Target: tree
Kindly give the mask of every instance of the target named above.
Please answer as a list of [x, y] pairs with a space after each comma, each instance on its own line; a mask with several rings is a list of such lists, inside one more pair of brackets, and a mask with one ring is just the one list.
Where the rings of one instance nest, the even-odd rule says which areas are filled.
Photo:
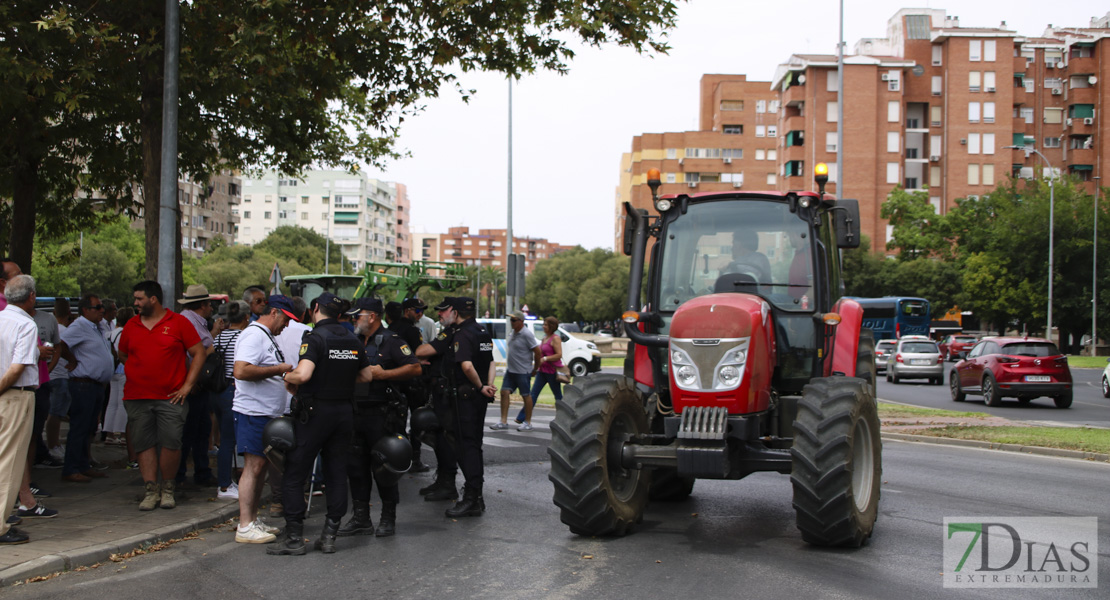
[[525, 301], [533, 312], [543, 315], [553, 315], [563, 321], [618, 319], [621, 314], [626, 297], [629, 278], [629, 258], [605, 249], [596, 249], [589, 251], [578, 247], [538, 262], [528, 280]]
[[328, 254], [329, 271], [336, 273], [354, 273], [354, 268], [343, 255], [341, 247], [337, 244], [328, 244], [326, 238], [313, 230], [297, 226], [280, 226], [255, 246], [257, 250], [270, 253], [275, 257], [284, 270], [287, 264], [296, 263], [305, 269], [304, 273], [325, 273], [325, 249]]
[[[641, 51], [665, 52], [664, 31], [675, 23], [675, 1], [627, 2], [564, 0], [523, 0], [511, 3], [404, 0], [374, 3], [357, 0], [237, 0], [195, 0], [181, 5], [179, 169], [200, 178], [217, 169], [271, 167], [294, 175], [311, 164], [340, 165], [353, 169], [360, 163], [379, 165], [383, 159], [399, 155], [392, 144], [403, 121], [419, 112], [421, 99], [438, 95], [442, 84], [455, 81], [455, 71], [495, 70], [516, 78], [540, 68], [565, 72], [574, 54], [569, 44], [574, 37], [593, 47], [611, 42]], [[19, 228], [31, 226], [39, 197], [43, 195], [41, 161], [59, 148], [74, 147], [61, 159], [73, 168], [55, 171], [60, 179], [49, 197], [60, 200], [79, 185], [108, 190], [110, 197], [130, 200], [130, 182], [141, 181], [146, 231], [146, 276], [155, 277], [159, 222], [164, 3], [121, 0], [91, 4], [58, 0], [46, 7], [27, 1], [0, 11], [0, 89], [13, 89], [20, 106], [0, 113], [4, 125], [40, 142], [27, 157], [16, 147], [3, 147], [0, 192], [13, 198], [13, 251], [32, 247]], [[69, 115], [77, 123], [72, 127], [53, 127]], [[473, 92], [454, 85], [465, 100]], [[104, 160], [100, 148], [84, 141], [102, 140]]]
[[946, 253], [948, 245], [943, 236], [943, 228], [939, 225], [942, 220], [929, 200], [927, 191], [908, 192], [898, 185], [883, 204], [881, 210], [881, 215], [893, 228], [893, 235], [886, 248], [900, 250], [898, 260], [909, 260], [938, 253]]

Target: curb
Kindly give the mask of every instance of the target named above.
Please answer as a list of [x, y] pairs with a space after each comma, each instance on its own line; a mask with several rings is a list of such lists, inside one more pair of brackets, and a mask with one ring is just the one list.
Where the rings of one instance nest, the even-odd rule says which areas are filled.
[[171, 539], [180, 538], [191, 532], [205, 529], [224, 522], [234, 517], [239, 511], [238, 503], [231, 503], [203, 517], [199, 517], [112, 542], [83, 547], [75, 550], [44, 556], [4, 569], [0, 571], [0, 588], [12, 585], [30, 578], [68, 571], [78, 568], [108, 561], [111, 555], [127, 553], [138, 548]]
[[881, 438], [902, 441], [987, 449], [1026, 454], [1083, 460], [1102, 462], [1110, 462], [1110, 454], [1022, 445], [1016, 444], [1005, 444], [976, 440], [969, 440], [888, 432], [882, 432]]

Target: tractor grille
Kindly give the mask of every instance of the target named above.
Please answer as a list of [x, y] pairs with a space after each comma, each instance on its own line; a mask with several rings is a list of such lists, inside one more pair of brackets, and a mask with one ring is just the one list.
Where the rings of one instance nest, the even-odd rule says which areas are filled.
[[725, 439], [728, 428], [728, 413], [726, 407], [711, 407], [697, 406], [687, 408], [682, 412], [680, 425], [677, 437], [681, 439], [720, 440]]

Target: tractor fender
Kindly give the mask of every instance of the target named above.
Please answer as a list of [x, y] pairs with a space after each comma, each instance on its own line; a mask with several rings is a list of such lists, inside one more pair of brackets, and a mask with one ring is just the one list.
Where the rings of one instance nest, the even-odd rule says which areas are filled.
[[851, 377], [856, 375], [859, 340], [863, 317], [863, 310], [861, 305], [854, 300], [845, 298], [838, 301], [833, 310], [840, 315], [841, 321], [835, 328], [831, 367], [825, 374], [829, 375], [838, 373]]

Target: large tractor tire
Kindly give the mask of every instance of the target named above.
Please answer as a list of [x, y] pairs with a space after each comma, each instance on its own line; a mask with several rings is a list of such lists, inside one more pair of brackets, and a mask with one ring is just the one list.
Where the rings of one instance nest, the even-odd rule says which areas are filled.
[[679, 476], [675, 469], [657, 468], [652, 473], [649, 495], [650, 501], [675, 502], [685, 500], [692, 494], [695, 478]]
[[875, 342], [873, 330], [869, 328], [861, 328], [857, 353], [856, 377], [867, 381], [870, 388], [870, 392], [873, 397], [876, 395], [876, 389], [877, 373], [875, 363]]
[[871, 536], [877, 516], [882, 472], [880, 426], [876, 402], [865, 384], [856, 378], [833, 377], [815, 379], [804, 388], [794, 425], [793, 466], [791, 477], [797, 526], [806, 542], [822, 546], [859, 547]]
[[554, 502], [561, 510], [561, 519], [575, 534], [593, 536], [627, 534], [632, 524], [640, 522], [648, 499], [651, 475], [649, 470], [624, 469], [619, 465], [622, 444], [632, 436], [650, 432], [643, 396], [631, 380], [618, 376], [595, 375], [578, 381], [572, 386], [568, 386], [551, 427], [552, 442], [548, 450], [551, 461], [550, 480], [554, 485]]

